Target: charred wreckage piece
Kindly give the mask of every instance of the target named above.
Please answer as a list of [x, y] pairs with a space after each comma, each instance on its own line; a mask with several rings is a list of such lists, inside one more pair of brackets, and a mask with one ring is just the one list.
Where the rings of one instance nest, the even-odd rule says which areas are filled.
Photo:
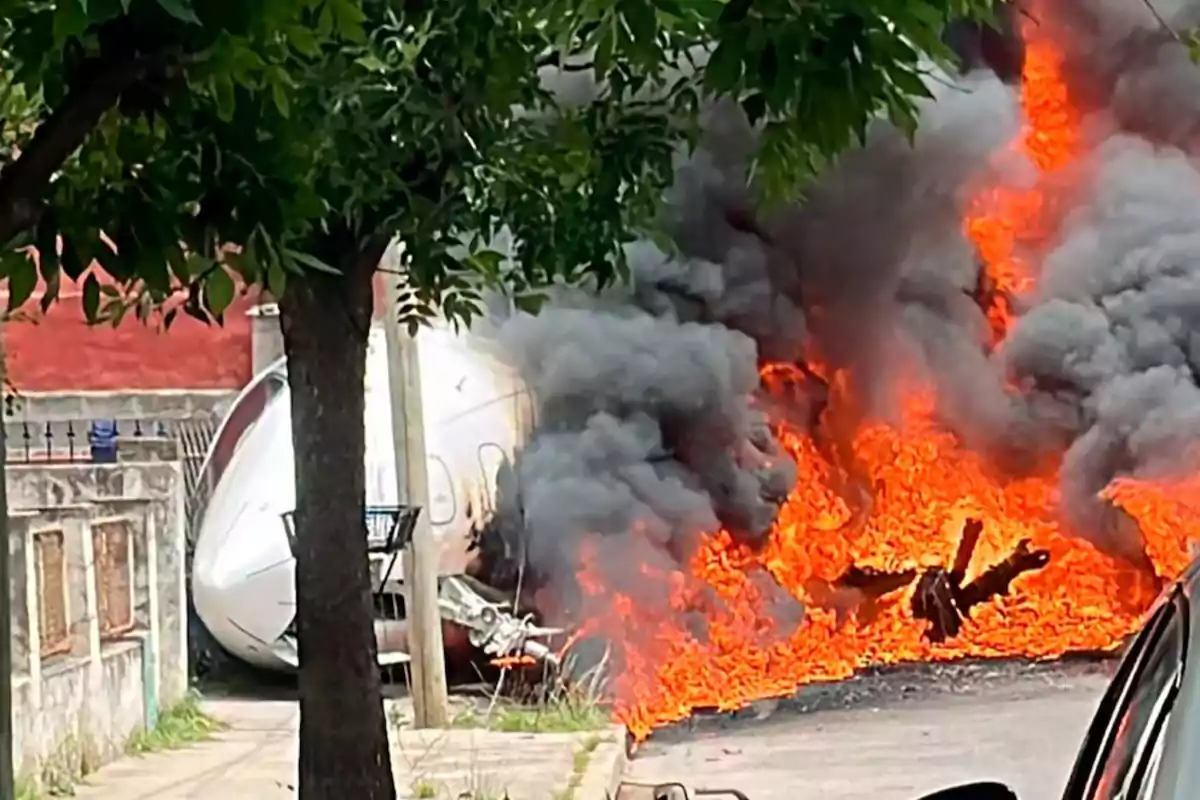
[[953, 565], [949, 570], [942, 567], [936, 567], [925, 570], [919, 579], [912, 600], [913, 617], [929, 622], [924, 635], [932, 642], [939, 643], [960, 634], [964, 621], [969, 619], [973, 608], [996, 597], [1009, 595], [1013, 581], [1025, 573], [1040, 569], [1049, 563], [1050, 552], [1043, 549], [1030, 549], [1030, 541], [1023, 538], [1006, 558], [985, 570], [969, 582], [965, 582], [965, 576], [983, 528], [982, 522], [969, 518], [965, 524]]
[[983, 571], [971, 581], [966, 581], [966, 574], [984, 526], [979, 520], [967, 519], [954, 560], [950, 567], [936, 566], [921, 571], [910, 569], [890, 572], [852, 565], [831, 584], [811, 583], [808, 589], [818, 604], [835, 610], [840, 625], [853, 612], [863, 624], [875, 619], [880, 600], [917, 582], [910, 604], [913, 617], [928, 623], [923, 635], [931, 642], [940, 643], [959, 635], [974, 608], [996, 597], [1009, 595], [1013, 581], [1023, 574], [1040, 569], [1049, 563], [1049, 550], [1031, 548], [1029, 540], [1021, 540], [1006, 558]]
[[535, 624], [531, 615], [517, 616], [509, 611], [511, 603], [500, 598], [495, 590], [466, 575], [444, 577], [439, 584], [438, 605], [441, 618], [467, 629], [469, 642], [487, 654], [499, 659], [522, 656], [557, 666], [559, 658], [544, 640], [564, 633], [562, 629], [541, 627]]

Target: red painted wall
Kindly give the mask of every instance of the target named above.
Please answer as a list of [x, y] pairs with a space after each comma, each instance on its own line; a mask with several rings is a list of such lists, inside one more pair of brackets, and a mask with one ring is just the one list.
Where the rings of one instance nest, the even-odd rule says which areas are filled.
[[[130, 313], [115, 330], [111, 325], [88, 326], [85, 321], [79, 289], [67, 283], [61, 289], [59, 303], [41, 316], [35, 297], [22, 310], [35, 321], [15, 321], [4, 325], [3, 332], [9, 378], [17, 389], [28, 391], [86, 391], [175, 389], [239, 389], [251, 378], [251, 320], [245, 313], [252, 304], [250, 298], [241, 298], [225, 313], [225, 326], [209, 326], [180, 314], [168, 331], [141, 323]], [[0, 292], [7, 303], [6, 292]]]
[[[226, 312], [224, 326], [208, 326], [180, 313], [168, 332], [140, 322], [131, 314], [115, 329], [110, 325], [87, 326], [78, 286], [64, 280], [58, 303], [43, 315], [38, 308], [39, 289], [21, 310], [31, 321], [15, 321], [2, 326], [9, 379], [20, 391], [79, 391], [241, 389], [252, 377], [251, 319], [246, 313], [255, 303], [252, 297], [240, 296]], [[381, 316], [385, 307], [384, 275], [375, 274], [375, 316]], [[7, 302], [7, 289], [0, 288], [0, 307]]]

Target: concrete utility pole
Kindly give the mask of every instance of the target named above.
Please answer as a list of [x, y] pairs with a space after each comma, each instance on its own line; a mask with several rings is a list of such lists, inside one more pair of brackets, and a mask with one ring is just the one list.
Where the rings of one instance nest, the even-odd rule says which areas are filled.
[[4, 401], [5, 357], [2, 341], [0, 337], [0, 800], [15, 800], [15, 788], [13, 734], [12, 677], [13, 670], [12, 655], [12, 583], [10, 565], [11, 542], [8, 516], [6, 474], [7, 450], [5, 423], [7, 418]]
[[[438, 607], [438, 577], [440, 549], [429, 522], [429, 499], [419, 363], [415, 342], [398, 322], [400, 290], [397, 276], [385, 272], [385, 326], [392, 425], [399, 503], [423, 507], [411, 540], [403, 555], [405, 592], [415, 724], [416, 728], [443, 728], [449, 725], [448, 704], [441, 619]], [[384, 265], [393, 270], [399, 267], [399, 246], [394, 242], [384, 257]]]

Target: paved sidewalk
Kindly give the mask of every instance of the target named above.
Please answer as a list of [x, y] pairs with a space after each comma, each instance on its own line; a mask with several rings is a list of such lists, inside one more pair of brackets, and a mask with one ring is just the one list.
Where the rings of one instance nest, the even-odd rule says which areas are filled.
[[[616, 731], [593, 734], [521, 734], [471, 730], [400, 730], [393, 737], [393, 761], [399, 798], [422, 797], [437, 800], [501, 800], [551, 800], [570, 797], [576, 800], [602, 800], [625, 763], [623, 744]], [[85, 778], [75, 796], [90, 800], [184, 800], [219, 797], [223, 800], [271, 800], [295, 797], [299, 709], [294, 701], [246, 700], [205, 701], [205, 711], [230, 726], [212, 739], [178, 751], [123, 759]], [[396, 719], [396, 701], [389, 701], [389, 718]]]

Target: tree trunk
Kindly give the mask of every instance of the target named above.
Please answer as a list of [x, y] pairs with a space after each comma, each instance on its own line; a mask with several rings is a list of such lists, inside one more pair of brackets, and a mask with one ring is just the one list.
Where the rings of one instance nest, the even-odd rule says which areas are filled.
[[313, 272], [289, 282], [279, 305], [290, 384], [297, 499], [294, 520], [297, 540], [296, 583], [300, 702], [299, 791], [300, 800], [395, 800], [374, 633], [365, 523], [364, 392], [367, 341], [373, 309], [372, 276], [387, 243], [369, 242], [363, 247], [347, 234], [323, 237], [312, 253], [343, 270], [339, 276]]

